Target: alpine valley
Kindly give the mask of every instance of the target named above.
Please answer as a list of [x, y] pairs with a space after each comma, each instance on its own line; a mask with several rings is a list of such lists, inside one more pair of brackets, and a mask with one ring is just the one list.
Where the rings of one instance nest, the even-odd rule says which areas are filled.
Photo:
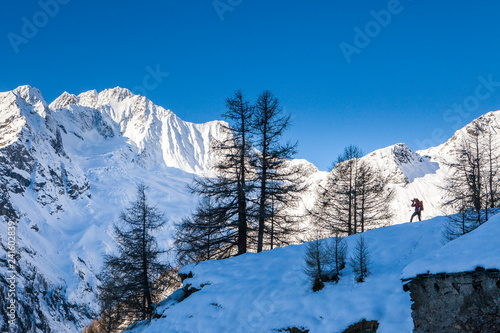
[[[146, 98], [119, 87], [98, 92], [94, 90], [75, 95], [64, 93], [49, 105], [38, 89], [22, 85], [11, 91], [0, 93], [0, 237], [0, 328], [7, 328], [7, 297], [10, 273], [7, 258], [8, 222], [16, 221], [16, 257], [18, 265], [16, 271], [17, 324], [21, 332], [78, 332], [97, 315], [98, 308], [95, 295], [104, 254], [116, 251], [116, 245], [111, 237], [113, 224], [122, 210], [134, 198], [137, 184], [144, 183], [148, 188], [149, 197], [165, 215], [168, 220], [167, 226], [157, 238], [163, 248], [171, 247], [174, 224], [193, 210], [198, 200], [186, 189], [195, 177], [212, 176], [211, 165], [214, 157], [210, 150], [213, 139], [221, 139], [223, 121], [196, 124], [183, 121], [171, 111], [155, 104]], [[424, 200], [423, 220], [454, 212], [443, 211], [443, 183], [448, 171], [445, 165], [456, 151], [460, 140], [474, 124], [479, 124], [483, 130], [494, 134], [494, 141], [500, 144], [500, 111], [487, 113], [458, 131], [447, 141], [439, 146], [414, 152], [403, 142], [377, 150], [362, 157], [371, 165], [381, 170], [394, 194], [392, 205], [393, 217], [387, 224], [401, 224], [409, 221], [411, 198], [418, 197]], [[317, 188], [326, 181], [327, 174], [305, 160], [292, 160], [293, 164], [306, 172], [309, 186], [302, 199], [301, 209], [312, 206]], [[276, 249], [271, 253], [284, 253], [291, 258], [296, 250], [292, 246], [290, 250]], [[420, 236], [436, 226], [416, 227]], [[438, 248], [437, 239], [432, 246]]]

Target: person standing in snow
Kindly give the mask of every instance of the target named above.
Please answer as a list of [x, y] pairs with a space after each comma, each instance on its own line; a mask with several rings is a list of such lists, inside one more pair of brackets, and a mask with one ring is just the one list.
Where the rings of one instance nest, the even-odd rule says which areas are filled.
[[419, 219], [420, 222], [421, 220], [421, 211], [423, 211], [423, 202], [418, 199], [419, 198], [415, 198], [412, 201], [412, 203], [411, 207], [415, 207], [415, 211], [412, 215], [410, 220], [410, 224], [412, 222], [413, 218], [417, 215]]

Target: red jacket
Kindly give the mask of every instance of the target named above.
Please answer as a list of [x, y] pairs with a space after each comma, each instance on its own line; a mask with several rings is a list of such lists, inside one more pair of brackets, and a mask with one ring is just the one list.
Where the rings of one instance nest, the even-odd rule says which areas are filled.
[[415, 200], [412, 204], [412, 205], [410, 206], [415, 207], [415, 212], [419, 212], [424, 210], [423, 207], [423, 202], [419, 200]]

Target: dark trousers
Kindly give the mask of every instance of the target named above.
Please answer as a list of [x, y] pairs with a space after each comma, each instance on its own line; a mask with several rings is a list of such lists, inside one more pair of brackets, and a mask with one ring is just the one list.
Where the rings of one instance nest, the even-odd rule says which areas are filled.
[[413, 213], [410, 220], [410, 224], [412, 222], [413, 218], [417, 215], [419, 219], [420, 222], [421, 220], [421, 213], [419, 210], [417, 213], [417, 211]]

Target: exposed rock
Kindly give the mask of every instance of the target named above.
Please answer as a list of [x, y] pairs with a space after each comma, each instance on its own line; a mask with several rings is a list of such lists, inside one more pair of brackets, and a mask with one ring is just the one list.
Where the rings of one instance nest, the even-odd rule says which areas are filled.
[[178, 275], [181, 280], [182, 283], [185, 279], [189, 278], [192, 278], [193, 276], [192, 272], [190, 272], [187, 274], [179, 273]]
[[[67, 321], [75, 323], [96, 315], [81, 305], [74, 304], [68, 301], [66, 293], [66, 287], [54, 285], [46, 281], [44, 277], [38, 273], [34, 266], [29, 270], [22, 270], [18, 271], [17, 283], [16, 308], [15, 326], [10, 326], [8, 322], [11, 319], [7, 317], [9, 302], [9, 282], [4, 277], [0, 275], [0, 312], [4, 318], [0, 322], [0, 330], [3, 332], [58, 332], [55, 328], [50, 326], [50, 321]], [[6, 263], [2, 261], [0, 265], [5, 265]]]
[[182, 297], [181, 296], [179, 302], [187, 298], [196, 292], [200, 291], [201, 290], [200, 288], [196, 288], [189, 284], [186, 284], [182, 289], [183, 292]]
[[281, 332], [298, 333], [308, 333], [310, 330], [304, 328], [290, 327], [292, 328], [288, 328], [278, 331]]
[[325, 285], [324, 284], [321, 280], [315, 280], [313, 284], [312, 290], [315, 292], [319, 291], [323, 289]]
[[435, 332], [444, 333], [469, 332], [498, 333], [500, 328], [500, 272], [489, 270], [478, 270], [473, 272], [454, 274], [445, 274], [418, 276], [407, 285], [413, 302], [412, 309], [412, 315], [414, 323], [414, 333]]
[[379, 324], [377, 321], [371, 320], [373, 321], [368, 321], [364, 319], [363, 320], [357, 323], [350, 326], [342, 333], [372, 333], [377, 332], [377, 331]]

